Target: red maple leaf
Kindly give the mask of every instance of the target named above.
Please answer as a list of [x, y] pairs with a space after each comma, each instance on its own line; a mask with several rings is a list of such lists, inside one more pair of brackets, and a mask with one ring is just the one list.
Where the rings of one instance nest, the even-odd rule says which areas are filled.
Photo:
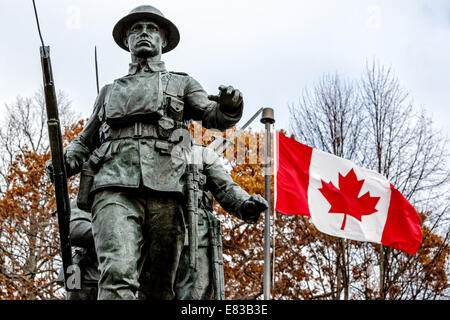
[[322, 180], [322, 186], [319, 190], [329, 203], [331, 206], [329, 213], [344, 214], [344, 219], [340, 230], [344, 230], [346, 222], [347, 215], [349, 215], [360, 221], [362, 216], [370, 215], [378, 211], [375, 208], [380, 198], [381, 197], [371, 197], [369, 192], [358, 198], [358, 196], [364, 183], [364, 179], [359, 181], [353, 169], [352, 168], [345, 177], [339, 173], [339, 189], [334, 186], [332, 182], [327, 183]]

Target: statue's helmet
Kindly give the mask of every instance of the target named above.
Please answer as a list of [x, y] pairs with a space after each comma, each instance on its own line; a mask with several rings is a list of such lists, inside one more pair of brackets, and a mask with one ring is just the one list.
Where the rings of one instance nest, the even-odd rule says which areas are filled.
[[129, 51], [128, 47], [125, 45], [124, 40], [130, 27], [135, 23], [141, 20], [149, 20], [155, 23], [166, 32], [167, 41], [167, 45], [163, 48], [162, 53], [166, 53], [174, 49], [178, 44], [180, 40], [180, 35], [178, 29], [171, 21], [164, 17], [161, 11], [154, 7], [149, 5], [143, 5], [134, 9], [126, 16], [121, 19], [115, 26], [113, 30], [113, 37], [116, 43], [122, 48], [127, 51]]

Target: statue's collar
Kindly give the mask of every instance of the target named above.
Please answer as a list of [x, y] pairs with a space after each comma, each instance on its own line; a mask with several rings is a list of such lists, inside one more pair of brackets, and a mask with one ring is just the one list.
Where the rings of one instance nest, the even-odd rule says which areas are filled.
[[133, 75], [137, 73], [139, 71], [143, 69], [148, 72], [162, 72], [166, 71], [165, 64], [163, 61], [154, 62], [148, 61], [141, 61], [143, 62], [130, 63], [129, 66], [129, 75]]

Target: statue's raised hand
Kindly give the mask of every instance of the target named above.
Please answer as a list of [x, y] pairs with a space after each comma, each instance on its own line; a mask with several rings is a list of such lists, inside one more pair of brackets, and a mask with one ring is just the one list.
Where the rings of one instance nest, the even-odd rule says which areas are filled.
[[221, 106], [223, 111], [231, 113], [235, 113], [242, 106], [243, 100], [243, 96], [241, 92], [237, 89], [236, 89], [231, 86], [225, 86], [223, 85], [219, 87], [219, 95], [217, 96], [211, 95], [208, 97], [210, 100], [218, 102]]

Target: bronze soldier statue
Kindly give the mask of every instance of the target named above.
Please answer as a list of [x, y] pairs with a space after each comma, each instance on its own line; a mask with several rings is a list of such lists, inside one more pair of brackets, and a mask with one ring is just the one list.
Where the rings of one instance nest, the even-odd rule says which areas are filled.
[[[168, 72], [161, 60], [162, 54], [174, 49], [179, 42], [180, 36], [177, 27], [157, 9], [151, 6], [139, 6], [119, 21], [112, 32], [117, 45], [131, 53], [131, 62], [128, 75], [102, 88], [96, 100], [93, 113], [81, 134], [64, 150], [67, 174], [71, 176], [81, 172], [80, 190], [78, 196], [79, 207], [92, 213], [92, 229], [99, 266], [98, 299], [137, 299], [138, 292], [147, 299], [172, 299], [176, 298], [175, 281], [185, 240], [185, 229], [194, 230], [186, 211], [186, 203], [196, 204], [191, 197], [186, 197], [186, 174], [191, 166], [185, 161], [178, 160], [192, 148], [191, 136], [179, 132], [186, 132], [190, 120], [201, 121], [203, 126], [223, 131], [235, 125], [242, 118], [243, 100], [241, 92], [231, 87], [221, 86], [219, 96], [208, 96], [196, 80], [184, 73]], [[254, 221], [265, 208], [263, 199], [248, 196], [240, 206], [239, 213], [244, 220]], [[50, 161], [47, 166], [48, 172], [53, 171]], [[198, 241], [192, 237], [188, 241]]]
[[[193, 145], [192, 152], [196, 154], [194, 159], [198, 160], [199, 178], [198, 234], [198, 262], [195, 270], [189, 267], [189, 244], [186, 231], [183, 248], [177, 270], [174, 288], [176, 300], [210, 300], [214, 294], [215, 299], [220, 300], [224, 299], [224, 285], [221, 232], [220, 222], [213, 213], [213, 195], [223, 208], [233, 215], [250, 223], [256, 223], [260, 212], [267, 208], [267, 203], [260, 195], [249, 195], [233, 181], [226, 171], [219, 156], [211, 149], [200, 145]], [[79, 264], [81, 275], [81, 291], [68, 293], [68, 300], [95, 300], [97, 296], [97, 283], [99, 276], [91, 227], [90, 214], [79, 209], [75, 200], [72, 204], [72, 214], [70, 226], [70, 237], [73, 245], [79, 247], [75, 251], [74, 262]], [[138, 297], [146, 300], [147, 284], [146, 279], [149, 275], [144, 272], [140, 275], [141, 280]], [[62, 272], [58, 278], [62, 283]]]

